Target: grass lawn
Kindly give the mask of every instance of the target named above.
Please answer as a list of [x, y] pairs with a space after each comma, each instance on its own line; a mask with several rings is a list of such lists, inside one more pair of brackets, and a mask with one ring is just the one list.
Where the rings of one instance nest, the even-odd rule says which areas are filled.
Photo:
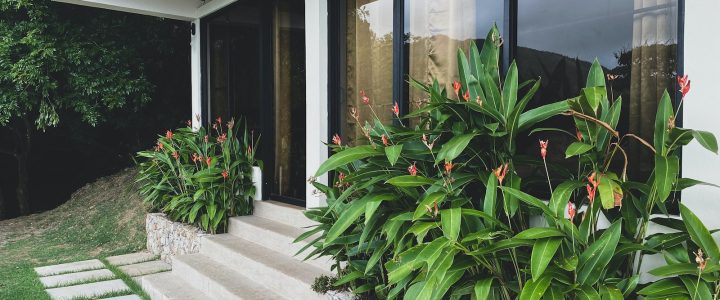
[[63, 263], [135, 252], [145, 248], [145, 234], [144, 223], [146, 208], [134, 186], [135, 170], [128, 169], [117, 174], [100, 179], [80, 189], [73, 194], [70, 201], [51, 211], [4, 221], [0, 221], [0, 299], [49, 299], [33, 268], [39, 266]]

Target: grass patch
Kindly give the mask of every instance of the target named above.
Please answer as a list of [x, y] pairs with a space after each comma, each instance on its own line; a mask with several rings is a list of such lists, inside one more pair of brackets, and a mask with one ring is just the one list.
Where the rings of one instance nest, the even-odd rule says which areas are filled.
[[122, 279], [125, 283], [131, 290], [134, 294], [139, 295], [142, 299], [147, 300], [151, 300], [149, 296], [143, 291], [141, 286], [131, 277], [126, 274], [120, 270], [117, 266], [110, 264], [107, 259], [100, 259], [107, 267], [111, 272], [115, 274], [116, 278]]
[[78, 261], [129, 253], [144, 249], [146, 241], [144, 223], [146, 208], [135, 188], [134, 179], [136, 172], [131, 168], [117, 174], [102, 178], [78, 190], [71, 196], [71, 200], [54, 210], [15, 219], [0, 221], [0, 299], [49, 299], [33, 268], [40, 266]]

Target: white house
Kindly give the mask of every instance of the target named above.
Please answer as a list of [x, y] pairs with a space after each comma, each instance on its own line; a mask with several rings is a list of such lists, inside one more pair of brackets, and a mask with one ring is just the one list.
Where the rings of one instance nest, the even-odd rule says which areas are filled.
[[[316, 207], [323, 204], [306, 180], [328, 156], [326, 143], [335, 132], [351, 143], [360, 129], [349, 113], [356, 108], [362, 115], [367, 108], [359, 105], [361, 91], [366, 91], [381, 119], [390, 119], [392, 102], [399, 101], [402, 114], [411, 111], [422, 96], [408, 87], [407, 76], [426, 81], [433, 76], [448, 85], [455, 77], [455, 50], [474, 40], [482, 40], [493, 22], [497, 24], [504, 38], [502, 59], [505, 68], [513, 58], [518, 62], [521, 80], [540, 76], [544, 82], [535, 105], [574, 96], [582, 85], [590, 62], [597, 57], [607, 72], [621, 76], [612, 83], [614, 93], [627, 99], [620, 127], [643, 135], [650, 134], [657, 101], [663, 89], [676, 90], [675, 74], [690, 74], [694, 90], [686, 97], [681, 121], [685, 127], [707, 130], [720, 135], [716, 86], [720, 41], [713, 36], [720, 27], [720, 20], [713, 15], [720, 10], [720, 2], [713, 0], [323, 0], [85, 0], [55, 0], [57, 1], [187, 21], [191, 39], [192, 103], [194, 127], [218, 117], [243, 115], [263, 137], [261, 158], [266, 165], [263, 181], [264, 198], [306, 207]], [[683, 151], [682, 176], [720, 184], [720, 159], [694, 143]], [[711, 227], [720, 229], [720, 190], [709, 187], [697, 187], [683, 192], [683, 201]], [[303, 225], [289, 216], [284, 219], [286, 225]]]

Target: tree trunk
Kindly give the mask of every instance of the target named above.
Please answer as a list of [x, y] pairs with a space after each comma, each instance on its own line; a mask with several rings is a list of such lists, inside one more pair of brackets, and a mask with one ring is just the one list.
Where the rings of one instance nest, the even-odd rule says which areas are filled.
[[29, 179], [28, 168], [28, 152], [25, 152], [18, 154], [17, 158], [18, 174], [18, 182], [16, 190], [18, 206], [20, 215], [28, 215], [30, 210], [29, 205], [29, 198], [28, 183]]

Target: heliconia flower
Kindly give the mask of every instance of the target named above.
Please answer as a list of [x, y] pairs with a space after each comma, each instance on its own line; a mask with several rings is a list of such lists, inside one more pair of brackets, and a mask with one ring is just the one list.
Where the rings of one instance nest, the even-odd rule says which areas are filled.
[[353, 118], [356, 122], [360, 122], [359, 119], [359, 114], [356, 108], [354, 107], [353, 106], [350, 110], [350, 113]]
[[683, 99], [688, 92], [689, 92], [690, 88], [690, 81], [688, 76], [687, 74], [683, 76], [682, 77], [678, 75], [677, 78], [678, 84], [681, 92], [682, 94]]
[[191, 127], [192, 125], [192, 120], [187, 120], [186, 123], [188, 127]]
[[163, 144], [159, 142], [157, 142], [156, 151], [163, 150], [164, 148], [164, 144]]
[[576, 128], [576, 137], [578, 141], [582, 141], [583, 137], [583, 136], [580, 130]]
[[613, 74], [610, 73], [606, 74], [606, 76], [608, 81], [613, 81], [620, 77], [619, 76], [618, 74]]
[[252, 146], [250, 145], [248, 145], [246, 152], [247, 156], [252, 156], [253, 150]]
[[596, 180], [596, 172], [592, 172], [588, 177], [588, 182], [589, 182], [594, 186], [592, 187], [597, 188], [599, 184], [600, 179], [599, 176]]
[[701, 272], [702, 271], [705, 269], [707, 261], [710, 260], [710, 257], [706, 258], [704, 258], [703, 250], [700, 248], [694, 253], [696, 255], [695, 260]]
[[506, 175], [508, 169], [508, 165], [507, 163], [503, 165], [502, 165], [496, 169], [494, 173], [496, 178], [498, 179], [500, 185], [502, 185], [502, 183]]
[[221, 124], [220, 125], [222, 124], [222, 120], [221, 116], [218, 116], [216, 120], [217, 124]]
[[168, 130], [167, 129], [165, 137], [168, 139], [172, 139], [174, 135], [172, 131]]
[[339, 172], [338, 176], [338, 180], [341, 182], [344, 181], [344, 180], [346, 176], [343, 172]]
[[576, 209], [575, 205], [571, 202], [568, 202], [567, 208], [567, 212], [569, 217], [569, 220], [573, 220], [576, 214]]
[[361, 98], [363, 103], [367, 105], [369, 105], [370, 101], [370, 99], [367, 95], [364, 90], [361, 90], [360, 93]]
[[228, 122], [227, 123], [227, 127], [228, 129], [232, 129], [234, 126], [235, 122], [234, 118], [232, 119]]
[[417, 168], [415, 163], [412, 164], [412, 165], [408, 167], [408, 171], [410, 175], [415, 176], [417, 175]]
[[466, 90], [463, 96], [463, 98], [466, 102], [469, 101], [470, 97], [469, 90]]
[[444, 166], [446, 174], [450, 174], [454, 166], [454, 164], [450, 161], [446, 162], [445, 162]]
[[335, 134], [332, 139], [332, 143], [338, 145], [339, 147], [342, 143], [342, 141], [341, 137], [337, 134]]
[[461, 88], [461, 84], [460, 82], [455, 80], [452, 85], [456, 95], [457, 96], [459, 97], [459, 92]]
[[202, 156], [198, 155], [197, 153], [193, 153], [192, 157], [192, 161], [195, 162], [200, 161], [202, 160]]
[[180, 155], [179, 155], [178, 151], [173, 151], [172, 156], [177, 160], [179, 160]]
[[542, 159], [544, 160], [546, 159], [547, 151], [547, 146], [549, 142], [548, 140], [542, 141], [543, 140], [539, 140], [540, 147], [540, 151]]
[[426, 135], [424, 133], [422, 136], [422, 141], [425, 146], [430, 150], [434, 147], [434, 141], [431, 143], [428, 142], [428, 139]]
[[206, 135], [204, 137], [204, 142], [207, 143], [209, 142], [209, 137], [210, 136]]
[[223, 170], [222, 175], [224, 179], [227, 179], [229, 175], [229, 174], [228, 170]]
[[212, 158], [211, 157], [207, 157], [206, 159], [206, 163], [208, 166], [208, 167], [210, 166], [212, 162]]
[[399, 112], [400, 114], [399, 106], [397, 102], [395, 102], [393, 107], [392, 110], [395, 116], [399, 118]]
[[217, 123], [213, 123], [212, 126], [212, 128], [217, 130], [218, 126], [218, 124]]
[[227, 139], [227, 137], [226, 133], [224, 133], [219, 136], [218, 135], [217, 142], [221, 144], [225, 142]]
[[596, 188], [591, 185], [592, 184], [587, 184], [586, 187], [588, 195], [589, 202], [592, 207], [593, 204], [595, 199], [596, 193]]
[[381, 139], [384, 146], [388, 146], [389, 144], [389, 142], [387, 136], [384, 134], [382, 134]]
[[476, 98], [476, 103], [480, 106], [482, 106], [483, 102], [480, 96], [478, 95]]

